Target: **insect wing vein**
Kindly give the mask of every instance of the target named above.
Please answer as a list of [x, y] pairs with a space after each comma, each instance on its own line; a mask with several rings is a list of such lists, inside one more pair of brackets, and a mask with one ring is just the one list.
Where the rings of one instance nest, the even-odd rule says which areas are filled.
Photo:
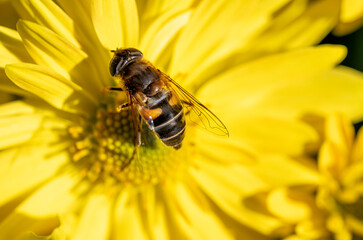
[[[226, 127], [220, 119], [212, 112], [205, 106], [200, 102], [190, 93], [181, 86], [167, 75], [160, 71], [162, 77], [165, 78], [164, 81], [167, 87], [174, 89], [177, 93], [178, 97], [182, 100], [183, 107], [187, 110], [188, 116], [190, 120], [203, 128], [217, 135], [224, 136], [229, 136], [229, 133]], [[174, 87], [170, 86], [171, 83]]]

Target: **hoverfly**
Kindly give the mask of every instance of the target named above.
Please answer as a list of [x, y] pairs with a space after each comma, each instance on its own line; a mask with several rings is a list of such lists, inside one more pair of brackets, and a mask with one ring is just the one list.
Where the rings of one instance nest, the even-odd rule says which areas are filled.
[[114, 55], [110, 62], [109, 69], [111, 76], [119, 78], [121, 87], [109, 87], [108, 90], [119, 91], [123, 91], [126, 93], [128, 102], [120, 107], [119, 110], [129, 106], [132, 115], [134, 131], [134, 141], [135, 149], [132, 156], [129, 161], [122, 166], [122, 169], [126, 168], [131, 162], [141, 144], [141, 128], [138, 124], [138, 119], [135, 112], [136, 108], [141, 117], [150, 129], [165, 145], [177, 149], [181, 147], [185, 134], [186, 123], [185, 118], [186, 114], [194, 115], [202, 127], [219, 135], [229, 135], [228, 130], [219, 118], [193, 96], [167, 75], [155, 67], [143, 57], [143, 53], [134, 48], [127, 48], [113, 50]]

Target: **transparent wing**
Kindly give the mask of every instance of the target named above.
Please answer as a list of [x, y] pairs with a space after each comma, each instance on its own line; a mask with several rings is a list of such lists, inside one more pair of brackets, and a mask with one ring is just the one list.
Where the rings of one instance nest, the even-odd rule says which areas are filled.
[[195, 123], [205, 129], [217, 135], [224, 136], [229, 136], [229, 133], [226, 127], [220, 119], [212, 112], [205, 106], [200, 102], [190, 93], [182, 87], [176, 82], [167, 75], [160, 71], [159, 71], [163, 79], [165, 84], [170, 88], [176, 92], [183, 105], [183, 107], [186, 111], [186, 114], [190, 121]]

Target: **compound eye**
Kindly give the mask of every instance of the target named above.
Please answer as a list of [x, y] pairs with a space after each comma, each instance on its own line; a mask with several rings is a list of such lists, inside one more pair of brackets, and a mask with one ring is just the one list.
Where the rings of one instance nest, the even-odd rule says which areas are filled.
[[120, 62], [124, 61], [124, 57], [122, 56], [120, 56], [115, 54], [111, 60], [110, 62], [109, 69], [111, 75], [114, 76], [118, 75], [119, 71], [117, 68], [117, 66], [118, 66]]
[[133, 48], [129, 48], [128, 50], [131, 58], [134, 59], [139, 59], [143, 57], [143, 54], [138, 50]]

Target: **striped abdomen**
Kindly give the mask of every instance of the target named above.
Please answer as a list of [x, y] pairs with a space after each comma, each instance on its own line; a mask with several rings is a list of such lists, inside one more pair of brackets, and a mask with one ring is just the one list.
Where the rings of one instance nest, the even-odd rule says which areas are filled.
[[160, 139], [165, 145], [170, 146], [176, 149], [180, 148], [185, 135], [185, 121], [183, 108], [176, 94], [173, 90], [169, 90], [165, 88], [152, 97], [148, 97], [145, 106], [139, 106], [139, 111], [141, 115], [146, 121], [151, 129], [155, 132]]

